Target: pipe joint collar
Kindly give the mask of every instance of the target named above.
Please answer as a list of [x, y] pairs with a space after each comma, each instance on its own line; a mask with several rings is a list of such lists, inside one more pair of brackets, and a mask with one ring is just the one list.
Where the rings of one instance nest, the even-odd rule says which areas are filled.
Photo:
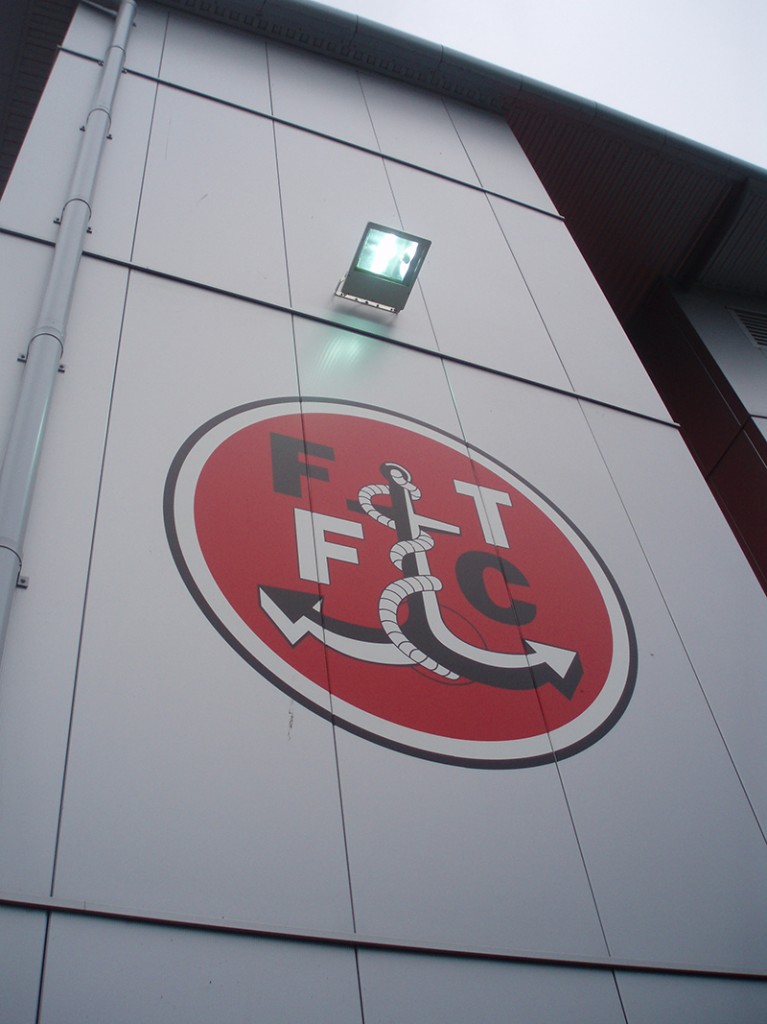
[[61, 219], [63, 220], [64, 214], [68, 206], [73, 203], [79, 202], [84, 204], [88, 211], [88, 219], [89, 221], [92, 214], [92, 208], [90, 203], [87, 199], [80, 195], [73, 195], [67, 200], [62, 209]]
[[101, 113], [105, 115], [107, 120], [107, 132], [111, 126], [111, 105], [108, 100], [101, 102], [97, 99], [96, 102], [89, 112], [86, 121], [86, 126], [94, 114]]
[[22, 561], [20, 551], [21, 546], [18, 541], [6, 537], [0, 536], [0, 549], [5, 549], [11, 552], [17, 560], [19, 564], [19, 568], [21, 568]]
[[59, 350], [59, 359], [63, 355], [64, 345], [63, 337], [64, 333], [63, 329], [53, 324], [43, 324], [38, 326], [31, 338], [27, 350], [27, 355], [32, 345], [37, 339], [45, 337], [51, 338], [58, 344]]

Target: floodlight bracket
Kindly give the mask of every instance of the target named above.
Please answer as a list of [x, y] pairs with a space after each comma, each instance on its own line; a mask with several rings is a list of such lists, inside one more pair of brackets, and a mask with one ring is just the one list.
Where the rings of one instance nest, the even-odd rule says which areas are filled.
[[342, 278], [335, 292], [336, 297], [342, 298], [347, 300], [352, 301], [388, 312], [396, 315], [399, 311], [397, 308], [378, 302], [347, 293], [343, 289], [345, 284], [346, 278]]

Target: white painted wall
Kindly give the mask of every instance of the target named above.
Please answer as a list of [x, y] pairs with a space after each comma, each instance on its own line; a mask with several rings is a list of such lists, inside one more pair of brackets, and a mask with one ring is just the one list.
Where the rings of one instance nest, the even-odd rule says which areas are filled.
[[[24, 559], [31, 589], [18, 595], [0, 682], [0, 895], [127, 910], [132, 914], [375, 937], [409, 943], [759, 971], [767, 953], [764, 746], [767, 606], [758, 586], [628, 342], [512, 135], [492, 116], [324, 60], [142, 3], [128, 59], [120, 93], [70, 325], [65, 374], [58, 383]], [[639, 663], [636, 691], [621, 719], [601, 740], [566, 760], [515, 770], [481, 770], [412, 757], [338, 728], [264, 679], [207, 621], [175, 568], [163, 526], [163, 490], [170, 463], [185, 440], [205, 422], [239, 405], [289, 394], [365, 403], [424, 421], [486, 451], [541, 490], [590, 540], [616, 580], [636, 629]], [[698, 1019], [726, 991], [733, 1021], [759, 1020], [767, 1008], [764, 986], [436, 958], [336, 948], [52, 914], [39, 1020], [174, 1020], [365, 1021], [539, 1020], [644, 1021], [650, 991], [663, 1019]], [[32, 320], [79, 135], [77, 129], [108, 33], [107, 17], [83, 6], [60, 57], [0, 210], [0, 226], [33, 238], [0, 237], [9, 270], [3, 279], [4, 409], [10, 410], [21, 371], [14, 360]], [[355, 307], [332, 295], [368, 219], [401, 227], [434, 242], [416, 290], [399, 317]], [[33, 1021], [42, 947], [40, 912], [2, 908], [4, 930], [24, 921], [0, 997], [0, 1021]]]

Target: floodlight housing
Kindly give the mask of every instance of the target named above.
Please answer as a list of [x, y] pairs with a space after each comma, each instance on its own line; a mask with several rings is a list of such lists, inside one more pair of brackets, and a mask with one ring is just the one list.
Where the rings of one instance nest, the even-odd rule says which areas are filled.
[[339, 297], [362, 303], [396, 313], [404, 308], [431, 243], [429, 240], [395, 229], [368, 222], [347, 274], [339, 284], [335, 294]]

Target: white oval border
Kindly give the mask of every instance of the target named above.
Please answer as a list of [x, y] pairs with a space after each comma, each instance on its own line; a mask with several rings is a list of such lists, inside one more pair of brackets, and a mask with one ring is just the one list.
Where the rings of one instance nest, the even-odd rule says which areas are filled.
[[[607, 568], [586, 539], [557, 507], [508, 467], [466, 442], [420, 421], [379, 408], [335, 400], [285, 398], [260, 401], [224, 412], [196, 430], [179, 450], [169, 472], [165, 490], [165, 522], [170, 548], [183, 579], [206, 616], [233, 647], [272, 681], [311, 708], [358, 735], [417, 756], [473, 767], [523, 767], [569, 756], [592, 744], [615, 724], [631, 698], [636, 674], [637, 653], [634, 633], [627, 607]], [[197, 539], [193, 509], [194, 495], [199, 475], [208, 458], [227, 439], [250, 425], [279, 416], [328, 413], [372, 420], [412, 430], [433, 441], [469, 456], [521, 492], [555, 525], [576, 550], [595, 581], [606, 606], [613, 637], [613, 659], [604, 685], [598, 696], [579, 717], [553, 731], [521, 739], [497, 741], [460, 740], [427, 733], [396, 724], [372, 714], [334, 696], [284, 661], [246, 625], [224, 596], [209, 569]]]

